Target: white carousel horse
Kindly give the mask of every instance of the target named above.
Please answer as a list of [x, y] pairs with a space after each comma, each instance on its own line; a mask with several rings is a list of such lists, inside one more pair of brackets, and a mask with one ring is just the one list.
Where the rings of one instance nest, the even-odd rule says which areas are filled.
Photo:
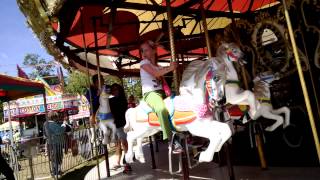
[[[264, 72], [255, 77], [253, 81], [254, 83], [254, 93], [256, 97], [260, 104], [260, 105], [254, 118], [252, 119], [256, 120], [261, 116], [265, 118], [270, 119], [276, 120], [276, 122], [270, 126], [265, 129], [267, 131], [273, 131], [281, 125], [285, 128], [290, 124], [290, 110], [289, 108], [285, 106], [278, 109], [273, 109], [273, 107], [271, 103], [271, 98], [270, 85], [273, 81], [278, 79], [275, 75], [270, 72]], [[280, 114], [284, 113], [285, 117], [284, 119]]]
[[249, 105], [250, 109], [249, 110], [249, 114], [252, 119], [254, 118], [257, 111], [258, 105], [256, 99], [254, 95], [251, 91], [247, 90], [242, 90], [239, 85], [239, 80], [237, 72], [233, 64], [233, 62], [238, 62], [240, 61], [243, 54], [239, 47], [234, 43], [222, 43], [217, 50], [217, 55], [218, 56], [213, 59], [218, 62], [218, 64], [222, 63], [226, 66], [225, 69], [226, 74], [225, 89], [226, 103], [232, 104], [235, 105]]
[[[231, 136], [231, 132], [230, 128], [227, 124], [212, 120], [213, 116], [208, 116], [203, 118], [197, 117], [196, 113], [190, 112], [183, 112], [188, 115], [179, 119], [189, 119], [184, 122], [175, 121], [177, 129], [180, 131], [188, 131], [195, 136], [203, 137], [209, 139], [210, 142], [208, 148], [200, 154], [199, 162], [208, 162], [212, 161], [215, 152], [219, 152], [222, 146]], [[133, 143], [137, 138], [140, 142], [142, 137], [147, 137], [153, 135], [161, 130], [160, 126], [155, 122], [150, 120], [150, 118], [155, 118], [145, 113], [146, 105], [141, 104], [135, 108], [131, 108], [127, 110], [126, 115], [126, 122], [125, 130], [127, 131], [128, 151], [126, 155], [126, 162], [133, 162]], [[140, 159], [144, 159], [142, 150], [141, 143], [138, 142], [138, 149], [136, 153], [136, 158]], [[177, 117], [178, 112], [175, 112], [174, 119], [176, 115]], [[168, 98], [166, 101], [170, 101]]]
[[[277, 80], [277, 75], [269, 74], [272, 72], [265, 72], [258, 75], [254, 80], [254, 93], [248, 90], [246, 91], [242, 91], [239, 86], [239, 82], [237, 72], [233, 66], [232, 61], [237, 61], [241, 58], [242, 54], [241, 49], [235, 44], [232, 43], [228, 44], [223, 44], [218, 48], [217, 55], [212, 61], [216, 60], [211, 70], [214, 72], [216, 77], [211, 77], [214, 79], [213, 83], [210, 83], [211, 87], [206, 89], [212, 89], [212, 93], [208, 93], [212, 100], [216, 100], [222, 96], [218, 95], [224, 90], [226, 97], [226, 103], [241, 105], [249, 105], [249, 114], [252, 120], [256, 120], [261, 116], [265, 118], [276, 120], [276, 122], [272, 125], [267, 127], [265, 130], [270, 131], [274, 131], [278, 127], [283, 124], [284, 129], [290, 124], [290, 109], [287, 107], [282, 107], [278, 109], [273, 109], [270, 100], [271, 95], [270, 90], [270, 85], [272, 81]], [[278, 115], [284, 113], [285, 115], [285, 119], [280, 115]], [[255, 109], [250, 112], [250, 110], [253, 106]], [[234, 116], [230, 118], [235, 119]]]
[[[203, 92], [205, 88], [205, 80], [205, 76], [210, 67], [213, 63], [209, 61], [196, 61], [190, 63], [186, 70], [187, 74], [184, 71], [182, 83], [185, 85], [181, 87], [183, 90], [182, 96], [178, 96], [174, 99], [179, 99], [189, 105], [189, 111], [186, 111], [188, 107], [183, 107], [184, 111], [173, 111], [173, 105], [175, 109], [179, 109], [176, 104], [172, 105], [174, 100], [168, 98], [164, 100], [169, 110], [169, 114], [173, 114], [173, 118], [172, 122], [178, 131], [189, 131], [192, 135], [202, 137], [209, 139], [209, 144], [207, 149], [199, 154], [199, 162], [208, 162], [212, 161], [215, 152], [219, 152], [223, 144], [231, 137], [232, 133], [228, 124], [216, 121], [214, 121], [212, 115], [202, 117], [197, 114], [199, 113], [190, 107], [198, 105], [205, 99], [205, 95]], [[127, 132], [128, 150], [125, 156], [127, 162], [133, 162], [133, 144], [136, 139], [138, 140], [138, 148], [136, 152], [136, 158], [141, 161], [144, 161], [141, 145], [141, 138], [150, 136], [162, 130], [161, 129], [158, 122], [153, 120], [157, 118], [154, 113], [150, 113], [152, 110], [145, 103], [141, 102], [137, 107], [128, 109], [126, 113], [126, 124], [124, 128]], [[202, 66], [205, 65], [198, 73], [199, 69], [194, 67]], [[197, 81], [196, 85], [193, 84]]]
[[[103, 86], [102, 91], [100, 95], [99, 100], [100, 105], [96, 115], [96, 119], [99, 120], [99, 126], [103, 132], [104, 137], [103, 142], [103, 144], [107, 144], [111, 141], [115, 141], [116, 125], [115, 127], [113, 116], [112, 116], [109, 104], [109, 99], [111, 96], [107, 91], [106, 86]], [[109, 135], [111, 135], [111, 140], [109, 139]], [[108, 129], [112, 130], [111, 131], [110, 133]]]

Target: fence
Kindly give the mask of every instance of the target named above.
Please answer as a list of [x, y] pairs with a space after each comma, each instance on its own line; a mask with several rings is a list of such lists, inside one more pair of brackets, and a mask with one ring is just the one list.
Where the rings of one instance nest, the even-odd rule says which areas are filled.
[[9, 145], [2, 146], [1, 149], [3, 155], [8, 161], [15, 173], [16, 179], [42, 179], [56, 177], [81, 164], [93, 158], [104, 154], [104, 148], [101, 142], [102, 134], [99, 129], [97, 130], [96, 147], [92, 141], [92, 133], [89, 128], [76, 131], [57, 136], [52, 136], [48, 139], [40, 137], [25, 139], [13, 144], [13, 146]]

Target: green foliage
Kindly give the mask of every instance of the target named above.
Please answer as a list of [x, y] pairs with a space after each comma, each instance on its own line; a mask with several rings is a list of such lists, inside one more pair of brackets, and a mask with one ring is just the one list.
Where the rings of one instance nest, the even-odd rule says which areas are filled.
[[[117, 83], [123, 86], [127, 97], [133, 94], [136, 99], [140, 99], [142, 97], [142, 93], [141, 82], [140, 78], [123, 78], [122, 81], [119, 77], [110, 75], [106, 75], [108, 76], [104, 76], [105, 84], [110, 85]], [[84, 94], [87, 89], [88, 85], [87, 79], [87, 75], [81, 72], [77, 71], [73, 71], [69, 76], [67, 80], [66, 90], [68, 93], [77, 94]]]
[[24, 58], [23, 65], [27, 66], [31, 66], [33, 68], [33, 72], [28, 74], [29, 78], [35, 79], [34, 78], [38, 75], [41, 77], [49, 76], [52, 75], [53, 71], [54, 71], [52, 65], [52, 61], [47, 62], [45, 59], [41, 58], [38, 54], [34, 54], [30, 53], [31, 54], [26, 54]]
[[121, 79], [119, 77], [111, 75], [106, 75], [108, 76], [104, 76], [105, 84], [110, 85], [114, 84], [115, 83], [122, 85]]
[[142, 98], [142, 94], [141, 79], [139, 78], [124, 78], [123, 81], [124, 87], [127, 97], [130, 97], [128, 96], [132, 95], [134, 96], [136, 100]]
[[89, 87], [90, 82], [88, 82], [88, 78], [86, 74], [75, 70], [70, 73], [68, 79], [67, 77], [67, 82], [68, 82], [65, 89], [68, 93], [75, 94], [84, 94], [87, 89], [87, 87]]
[[140, 99], [142, 96], [142, 91], [141, 82], [140, 78], [136, 78], [132, 77], [128, 78], [123, 78], [121, 83], [121, 79], [116, 76], [109, 75], [104, 77], [105, 81], [105, 84], [110, 85], [114, 84], [112, 83], [117, 83], [121, 85], [123, 85], [127, 98], [128, 97], [131, 95], [132, 95], [136, 98], [134, 99]]

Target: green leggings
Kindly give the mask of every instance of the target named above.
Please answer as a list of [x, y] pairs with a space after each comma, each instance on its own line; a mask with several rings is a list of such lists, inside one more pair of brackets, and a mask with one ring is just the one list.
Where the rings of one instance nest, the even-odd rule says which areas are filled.
[[143, 95], [143, 100], [152, 108], [153, 112], [155, 112], [159, 120], [163, 133], [163, 140], [168, 139], [170, 136], [171, 138], [171, 131], [169, 123], [169, 118], [168, 120], [169, 115], [168, 111], [163, 100], [163, 99], [165, 96], [164, 92], [161, 90], [158, 90], [154, 91], [148, 92]]

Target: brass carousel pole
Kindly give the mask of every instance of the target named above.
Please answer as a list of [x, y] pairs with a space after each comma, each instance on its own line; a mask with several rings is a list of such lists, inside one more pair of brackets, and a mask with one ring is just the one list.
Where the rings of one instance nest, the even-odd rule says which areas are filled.
[[[96, 22], [97, 19], [95, 18], [92, 19], [93, 23], [94, 38], [95, 48], [96, 48], [95, 52], [96, 56], [96, 60], [98, 76], [99, 91], [101, 92], [102, 85], [101, 83], [101, 79], [100, 62], [100, 58], [98, 48], [98, 40], [96, 28], [97, 23]], [[105, 154], [106, 171], [107, 177], [110, 177], [110, 170], [109, 163], [108, 150], [107, 145], [104, 145]]]
[[[107, 37], [106, 48], [110, 48], [113, 25], [116, 13], [116, 9], [114, 8], [112, 8], [111, 11], [111, 17], [110, 22], [108, 28]], [[110, 177], [110, 172], [109, 157], [108, 152], [107, 145], [104, 145], [105, 154], [105, 160], [107, 175], [107, 177]], [[97, 68], [99, 76], [100, 78], [100, 62], [98, 50], [96, 50], [97, 64]], [[95, 43], [95, 47], [98, 47], [97, 36], [95, 27], [94, 26]], [[101, 89], [101, 83], [99, 79], [99, 86]], [[122, 77], [121, 80], [122, 84], [123, 83], [122, 81]], [[120, 69], [119, 70], [120, 72]]]
[[201, 12], [202, 24], [205, 36], [207, 49], [208, 53], [208, 57], [209, 59], [212, 58], [212, 53], [211, 48], [210, 39], [208, 31], [206, 18], [203, 4], [203, 0], [202, 0], [200, 4]]
[[[84, 33], [84, 29], [83, 18], [82, 10], [80, 7], [81, 17], [81, 24], [82, 38], [85, 55], [86, 65], [87, 80], [87, 84], [89, 87], [89, 96], [91, 117], [94, 117], [93, 113], [92, 98], [92, 94], [90, 86], [90, 76], [88, 64], [87, 50], [86, 41]], [[101, 179], [100, 175], [99, 160], [100, 159], [96, 158], [96, 162], [97, 168], [98, 178], [99, 180]], [[90, 122], [90, 127], [94, 127], [94, 125], [92, 121], [92, 119], [90, 119], [89, 124]], [[96, 147], [96, 141], [94, 141], [95, 148]], [[98, 154], [97, 147], [96, 149], [96, 154]], [[95, 134], [95, 130], [94, 133], [94, 137], [96, 137]], [[92, 149], [92, 153], [93, 155], [93, 151]]]
[[[170, 42], [171, 58], [171, 62], [175, 62], [177, 61], [176, 58], [175, 45], [174, 43], [173, 22], [171, 11], [170, 0], [166, 0], [167, 11], [168, 23], [169, 38]], [[177, 70], [174, 70], [173, 73], [174, 86], [177, 96], [179, 93], [179, 85], [177, 73]]]
[[98, 81], [99, 89], [100, 91], [102, 86], [101, 81], [101, 76], [100, 63], [100, 59], [98, 49], [98, 40], [96, 28], [97, 23], [96, 22], [97, 19], [95, 18], [92, 19], [93, 23], [94, 39], [95, 46], [96, 50], [95, 49], [96, 59], [97, 70], [98, 76]]
[[297, 68], [301, 86], [302, 88], [303, 93], [306, 106], [310, 123], [313, 135], [317, 153], [319, 162], [320, 162], [320, 149], [319, 140], [312, 110], [308, 93], [304, 76], [302, 69], [300, 60], [296, 44], [293, 31], [289, 14], [286, 2], [285, 0], [282, 0], [282, 3], [284, 8], [284, 12], [288, 28], [289, 32], [289, 36], [291, 41], [291, 43], [293, 50], [294, 55]]
[[[171, 57], [171, 62], [177, 62], [176, 57], [175, 47], [174, 42], [173, 24], [173, 20], [171, 12], [171, 5], [170, 0], [166, 0], [167, 11], [168, 23], [168, 27], [170, 43]], [[187, 156], [186, 152], [183, 151], [180, 155], [180, 161], [182, 168], [183, 179], [186, 180], [190, 179], [189, 178], [189, 168], [187, 160]], [[177, 70], [174, 70], [173, 75], [174, 84], [176, 93], [177, 95], [179, 94], [179, 90], [178, 75]], [[181, 139], [183, 149], [186, 149], [185, 144], [186, 138], [184, 137], [185, 138]]]

